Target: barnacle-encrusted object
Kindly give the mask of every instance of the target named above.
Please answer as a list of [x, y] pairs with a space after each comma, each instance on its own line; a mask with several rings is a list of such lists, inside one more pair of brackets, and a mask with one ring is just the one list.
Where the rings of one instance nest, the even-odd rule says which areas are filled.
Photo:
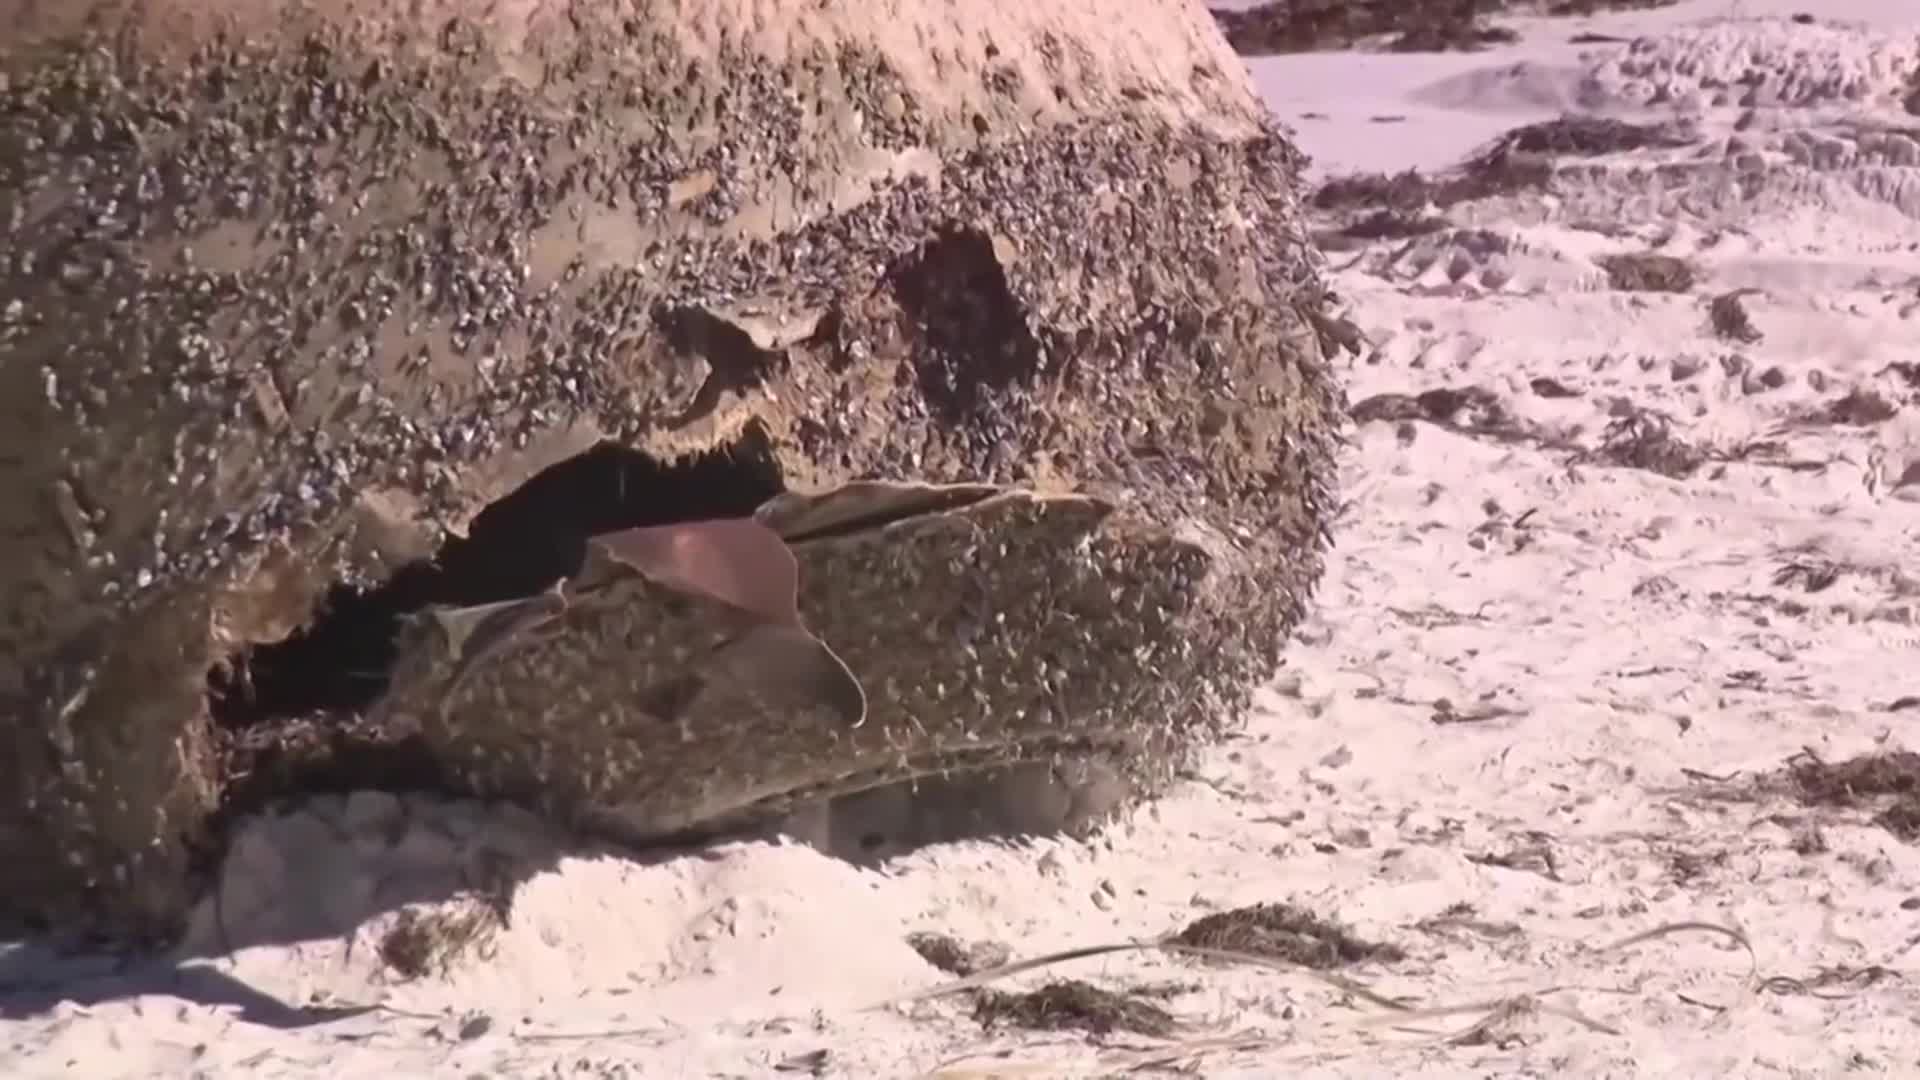
[[[929, 772], [1056, 757], [1109, 761], [1148, 782], [1233, 717], [1271, 666], [1319, 574], [1340, 399], [1321, 346], [1325, 300], [1297, 214], [1298, 161], [1201, 8], [1173, 0], [958, 5], [921, 0], [472, 3], [0, 2], [0, 550], [0, 915], [164, 933], [177, 925], [223, 806], [277, 776], [259, 747], [366, 756], [370, 730], [429, 757], [448, 787], [509, 795], [640, 837], [701, 830]], [[245, 707], [249, 655], [317, 629], [369, 595], [399, 612], [366, 700], [300, 717]], [[521, 547], [498, 545], [483, 512], [568, 463], [625, 462], [607, 487], [581, 490], [543, 546], [520, 515]], [[672, 554], [687, 542], [746, 560], [732, 593]], [[794, 562], [792, 619], [734, 603], [769, 589], [779, 551]], [[659, 480], [687, 462], [739, 460], [739, 489]]]

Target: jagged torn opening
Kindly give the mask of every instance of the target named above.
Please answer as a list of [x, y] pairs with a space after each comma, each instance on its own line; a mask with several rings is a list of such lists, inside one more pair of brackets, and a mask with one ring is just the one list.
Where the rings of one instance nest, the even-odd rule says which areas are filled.
[[591, 536], [627, 529], [715, 519], [745, 518], [786, 488], [766, 430], [755, 424], [735, 440], [701, 455], [672, 463], [608, 442], [542, 471], [477, 515], [464, 538], [453, 538], [429, 561], [404, 567], [382, 586], [368, 591], [341, 584], [328, 591], [310, 624], [284, 641], [245, 648], [209, 673], [209, 703], [215, 726], [229, 747], [230, 809], [292, 794], [360, 787], [446, 789], [426, 750], [411, 733], [369, 731], [360, 716], [386, 689], [397, 657], [396, 638], [403, 618], [431, 606], [464, 607], [528, 597], [581, 570]]

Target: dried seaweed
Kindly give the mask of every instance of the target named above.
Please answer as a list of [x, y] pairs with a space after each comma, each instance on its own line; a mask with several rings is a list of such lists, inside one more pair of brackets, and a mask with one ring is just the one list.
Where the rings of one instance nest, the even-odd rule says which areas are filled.
[[[1843, 1000], [1862, 990], [1886, 981], [1897, 980], [1902, 977], [1899, 972], [1879, 964], [1872, 964], [1859, 968], [1844, 965], [1820, 968], [1813, 974], [1804, 978], [1775, 975], [1762, 980], [1759, 988], [1775, 995], [1798, 994], [1828, 1000]], [[1844, 988], [1836, 992], [1835, 987]]]
[[1607, 117], [1580, 115], [1564, 115], [1554, 119], [1525, 125], [1508, 132], [1499, 141], [1499, 145], [1511, 152], [1563, 156], [1590, 157], [1646, 149], [1671, 149], [1687, 146], [1695, 139], [1666, 125], [1638, 124]]
[[[1786, 458], [1782, 442], [1758, 439], [1729, 446], [1697, 445], [1681, 437], [1671, 416], [1624, 401], [1615, 402], [1612, 419], [1602, 433], [1598, 445], [1584, 448], [1563, 435], [1541, 427], [1515, 415], [1499, 395], [1483, 386], [1439, 387], [1416, 394], [1385, 392], [1367, 397], [1349, 407], [1354, 422], [1395, 421], [1402, 445], [1412, 444], [1417, 434], [1413, 421], [1422, 421], [1461, 435], [1570, 453], [1573, 465], [1595, 464], [1646, 470], [1676, 479], [1687, 479], [1708, 462], [1740, 462], [1800, 472], [1818, 471], [1828, 465], [1825, 461]], [[1534, 392], [1546, 397], [1575, 397], [1579, 392], [1556, 382], [1535, 380]], [[1920, 462], [1911, 471], [1920, 474]]]
[[881, 1008], [982, 990], [997, 981], [1064, 962], [1126, 952], [1155, 951], [1229, 963], [1248, 964], [1282, 971], [1303, 972], [1345, 993], [1392, 1011], [1408, 1008], [1404, 1002], [1380, 994], [1331, 969], [1370, 960], [1393, 961], [1405, 958], [1398, 946], [1361, 940], [1342, 927], [1287, 904], [1261, 904], [1206, 916], [1171, 934], [1152, 940], [1084, 946], [1017, 961], [969, 974], [946, 984], [888, 999], [872, 1007]]
[[1404, 217], [1418, 217], [1429, 207], [1445, 208], [1461, 203], [1547, 188], [1557, 157], [1589, 157], [1644, 148], [1670, 148], [1689, 144], [1691, 137], [1664, 126], [1634, 124], [1608, 118], [1568, 115], [1510, 130], [1456, 169], [1432, 177], [1411, 169], [1397, 174], [1365, 173], [1333, 178], [1317, 188], [1309, 202], [1322, 211], [1354, 210], [1389, 211]]
[[484, 955], [504, 921], [499, 906], [491, 901], [470, 899], [456, 910], [425, 910], [413, 908], [404, 909], [380, 940], [378, 954], [387, 967], [404, 979], [416, 979], [432, 973], [444, 974], [461, 957], [477, 951]]
[[1497, 394], [1482, 386], [1432, 388], [1417, 394], [1381, 393], [1366, 398], [1350, 407], [1354, 422], [1422, 420], [1452, 428], [1475, 430], [1497, 428], [1507, 424], [1511, 418], [1508, 410]]
[[[1187, 935], [1213, 943], [1261, 946], [1259, 939], [1245, 935], [1246, 928], [1316, 924], [1319, 933], [1329, 926], [1286, 905], [1270, 903], [1205, 917], [1179, 933], [1155, 941], [1087, 946], [1038, 957], [874, 1004], [874, 1010], [973, 991], [977, 1015], [990, 1025], [1005, 1016], [1027, 1026], [1051, 1029], [1116, 1030], [1119, 1018], [1145, 1018], [1154, 1015], [1138, 1009], [1147, 993], [1135, 989], [1130, 998], [1081, 983], [1058, 981], [1030, 994], [1000, 994], [982, 990], [993, 981], [1062, 962], [1124, 952], [1158, 950], [1305, 972], [1384, 1010], [1363, 1022], [1413, 1030], [1409, 1025], [1434, 1018], [1469, 1015], [1477, 1018], [1467, 1027], [1436, 1037], [1427, 1046], [1504, 1042], [1516, 1020], [1539, 1015], [1557, 1016], [1599, 1033], [1618, 1036], [1624, 1032], [1550, 997], [1587, 988], [1574, 982], [1548, 984], [1486, 1000], [1427, 1007], [1379, 995], [1341, 976], [1270, 956], [1179, 943]], [[1747, 955], [1748, 968], [1740, 983], [1747, 994], [1758, 985], [1758, 959], [1750, 940], [1739, 929], [1690, 919], [1663, 924], [1606, 944], [1580, 950], [1593, 959], [1682, 933], [1709, 933], [1729, 940]], [[1102, 1064], [1130, 1071], [1188, 1065], [1206, 1053], [1265, 1050], [1273, 1046], [1266, 1039], [1235, 1036], [1222, 1039], [1189, 1040], [1175, 1046], [1130, 1052], [1126, 1060], [1103, 1056]], [[1420, 928], [1431, 929], [1472, 913], [1469, 905], [1455, 905]], [[1814, 982], [1874, 982], [1878, 976], [1845, 972], [1829, 979], [1816, 976]], [[1520, 932], [1518, 927], [1489, 923], [1491, 936], [1506, 937]], [[1381, 949], [1400, 955], [1393, 946], [1368, 946], [1358, 950], [1382, 959]], [[1006, 1053], [995, 1053], [995, 1074], [1008, 1065]], [[1719, 1011], [1729, 1007], [1688, 998], [1690, 1002]], [[1781, 986], [1803, 990], [1806, 984], [1781, 979]], [[1025, 1074], [1029, 1067], [1015, 1064], [1012, 1068]], [[950, 1075], [943, 1066], [931, 1075]]]
[[1481, 19], [1502, 5], [1487, 0], [1276, 0], [1245, 10], [1215, 10], [1213, 14], [1236, 53], [1251, 56], [1352, 48], [1392, 34], [1388, 47], [1397, 50], [1468, 50], [1515, 39], [1511, 32], [1487, 26]]
[[1408, 217], [1420, 215], [1428, 206], [1442, 203], [1437, 195], [1441, 182], [1410, 169], [1396, 174], [1362, 173], [1333, 177], [1316, 189], [1309, 200], [1313, 208], [1325, 211], [1356, 209], [1392, 213]]
[[1749, 345], [1758, 343], [1764, 336], [1752, 322], [1743, 302], [1743, 296], [1754, 290], [1733, 290], [1714, 297], [1709, 306], [1709, 317], [1714, 332], [1721, 338]]
[[1900, 797], [1874, 817], [1873, 822], [1903, 841], [1911, 843], [1920, 837], [1920, 796], [1908, 794]]
[[1829, 588], [1838, 581], [1845, 568], [1837, 564], [1822, 560], [1805, 560], [1786, 563], [1772, 576], [1773, 584], [1780, 587], [1797, 586], [1809, 593], [1817, 593]]
[[1857, 805], [1861, 800], [1884, 796], [1920, 796], [1920, 753], [1908, 751], [1888, 751], [1857, 756], [1842, 762], [1827, 762], [1810, 753], [1802, 753], [1788, 763], [1786, 773], [1802, 800], [1808, 804], [1845, 807]]
[[1444, 217], [1413, 212], [1385, 209], [1374, 211], [1340, 228], [1339, 233], [1342, 237], [1355, 240], [1404, 239], [1436, 233], [1448, 227], [1449, 223]]
[[1900, 361], [1892, 361], [1880, 370], [1879, 374], [1883, 375], [1892, 374], [1900, 379], [1911, 388], [1920, 389], [1920, 363]]
[[1599, 262], [1608, 275], [1610, 287], [1620, 291], [1682, 293], [1691, 290], [1696, 281], [1696, 272], [1690, 263], [1681, 258], [1648, 252], [1603, 255]]
[[1543, 6], [1510, 0], [1273, 0], [1244, 10], [1213, 10], [1214, 16], [1235, 51], [1244, 57], [1377, 46], [1392, 51], [1472, 51], [1519, 40], [1511, 29], [1488, 24], [1487, 17], [1510, 12], [1561, 16], [1665, 6], [1678, 0], [1551, 0]]
[[1813, 418], [1821, 422], [1848, 425], [1866, 425], [1884, 422], [1898, 415], [1898, 407], [1879, 394], [1869, 389], [1856, 387], [1820, 408]]
[[1524, 840], [1516, 842], [1503, 850], [1466, 854], [1466, 859], [1474, 864], [1537, 874], [1550, 881], [1560, 882], [1557, 860], [1549, 837], [1540, 832], [1530, 832]]
[[1032, 1030], [1083, 1030], [1097, 1034], [1124, 1031], [1160, 1038], [1172, 1035], [1177, 1026], [1173, 1015], [1143, 996], [1107, 990], [1081, 980], [1056, 980], [1030, 992], [1010, 992], [987, 989], [977, 993], [973, 1015], [985, 1029], [1008, 1024]]
[[1328, 200], [1340, 196], [1365, 202], [1367, 194], [1376, 192], [1390, 200], [1388, 205], [1405, 210], [1416, 210], [1431, 204], [1444, 209], [1458, 204], [1544, 188], [1551, 177], [1551, 162], [1542, 158], [1525, 158], [1507, 151], [1502, 143], [1463, 164], [1459, 169], [1429, 179], [1412, 170], [1390, 177], [1377, 175], [1348, 178], [1353, 182], [1344, 190], [1334, 187], [1338, 180], [1323, 186], [1314, 197], [1314, 206], [1328, 209]]
[[992, 942], [964, 942], [950, 935], [933, 932], [917, 932], [907, 935], [906, 943], [932, 966], [947, 973], [962, 977], [1007, 964], [1011, 958], [1011, 951], [1004, 945]]
[[1636, 409], [1610, 422], [1603, 433], [1600, 446], [1582, 456], [1587, 461], [1597, 460], [1616, 466], [1642, 469], [1677, 479], [1687, 478], [1709, 458], [1705, 452], [1674, 434], [1672, 421], [1664, 415], [1647, 410]]
[[1325, 970], [1370, 961], [1395, 961], [1405, 958], [1404, 950], [1394, 944], [1366, 941], [1339, 924], [1287, 903], [1264, 903], [1202, 917], [1166, 940], [1171, 943], [1192, 948], [1246, 954], [1320, 970]]
[[1394, 52], [1422, 52], [1475, 51], [1492, 46], [1517, 42], [1520, 36], [1509, 28], [1483, 24], [1476, 21], [1463, 20], [1451, 22], [1436, 22], [1411, 26], [1399, 32], [1388, 44], [1387, 49]]
[[1827, 762], [1807, 750], [1786, 763], [1782, 776], [1790, 789], [1807, 805], [1846, 808], [1876, 803], [1880, 808], [1871, 821], [1905, 842], [1920, 840], [1920, 753], [1909, 751], [1885, 751], [1857, 756], [1842, 762]]
[[1514, 938], [1522, 935], [1522, 928], [1516, 923], [1508, 921], [1490, 921], [1477, 917], [1474, 906], [1467, 901], [1458, 901], [1437, 913], [1419, 920], [1413, 928], [1423, 933], [1446, 937], [1468, 936], [1491, 940]]
[[1545, 6], [1545, 13], [1551, 16], [1588, 16], [1611, 11], [1636, 11], [1653, 10], [1674, 5], [1680, 0], [1551, 0]]
[[1329, 210], [1384, 208], [1408, 215], [1419, 214], [1430, 206], [1444, 209], [1460, 203], [1544, 188], [1551, 175], [1551, 162], [1504, 153], [1497, 148], [1452, 172], [1433, 178], [1412, 170], [1390, 175], [1374, 173], [1337, 177], [1317, 188], [1310, 202], [1316, 209]]
[[1582, 396], [1581, 392], [1556, 379], [1542, 376], [1532, 378], [1529, 382], [1529, 388], [1538, 396], [1550, 399], [1570, 399]]

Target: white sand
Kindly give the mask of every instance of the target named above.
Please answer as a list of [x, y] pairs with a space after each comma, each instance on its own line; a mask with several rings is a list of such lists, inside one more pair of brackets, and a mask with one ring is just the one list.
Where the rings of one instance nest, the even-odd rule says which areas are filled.
[[[1472, 56], [1309, 56], [1255, 62], [1263, 86], [1323, 169], [1427, 167], [1566, 104], [1685, 118], [1707, 137], [1699, 146], [1607, 160], [1558, 199], [1511, 199], [1464, 214], [1483, 232], [1383, 242], [1329, 256], [1373, 349], [1345, 365], [1352, 398], [1479, 384], [1537, 431], [1588, 448], [1627, 405], [1666, 412], [1680, 438], [1714, 447], [1775, 438], [1782, 449], [1678, 479], [1575, 461], [1573, 451], [1384, 421], [1355, 429], [1330, 576], [1262, 711], [1191, 783], [1092, 844], [939, 845], [869, 873], [798, 846], [738, 845], [643, 865], [613, 857], [557, 857], [562, 841], [521, 813], [356, 796], [246, 827], [218, 902], [202, 911], [184, 963], [115, 974], [108, 960], [0, 952], [1, 1076], [765, 1076], [781, 1064], [798, 1075], [914, 1076], [963, 1058], [977, 1075], [1111, 1075], [1156, 1041], [980, 1030], [959, 998], [880, 1012], [861, 1007], [944, 979], [903, 942], [916, 929], [1005, 942], [1019, 954], [1162, 933], [1221, 907], [1285, 899], [1408, 949], [1409, 959], [1348, 974], [1425, 1008], [1476, 1007], [1387, 1026], [1381, 1010], [1305, 976], [1136, 955], [1083, 960], [1050, 971], [1117, 987], [1175, 979], [1191, 988], [1168, 1002], [1193, 1039], [1246, 1033], [1267, 1043], [1194, 1058], [1206, 1076], [1914, 1076], [1920, 1069], [1920, 989], [1900, 978], [1920, 930], [1920, 853], [1854, 811], [1811, 811], [1783, 797], [1735, 798], [1698, 774], [1753, 776], [1807, 746], [1829, 759], [1920, 742], [1906, 733], [1920, 709], [1887, 707], [1920, 689], [1920, 485], [1894, 486], [1920, 455], [1920, 388], [1889, 365], [1920, 363], [1920, 137], [1870, 133], [1903, 122], [1897, 87], [1920, 62], [1920, 15], [1894, 0], [1837, 6], [1880, 27], [1705, 21], [1730, 5], [1695, 3], [1646, 15], [1529, 23], [1527, 44]], [[441, 976], [399, 981], [376, 956], [396, 904], [513, 867], [550, 864], [518, 892], [510, 926]], [[1652, 248], [1693, 259], [1704, 273], [1690, 295], [1609, 292], [1598, 256]], [[1741, 346], [1711, 336], [1705, 299], [1737, 287], [1765, 340]], [[1855, 387], [1901, 406], [1887, 422], [1849, 426], [1800, 419]], [[1688, 919], [1738, 929], [1756, 954], [1701, 930], [1602, 953], [1604, 943]], [[1768, 74], [1763, 105], [1735, 139], [1739, 103], [1715, 104], [1715, 80], [1741, 93], [1746, 72]], [[1841, 573], [1820, 592], [1775, 576], [1786, 564], [1827, 561]], [[1662, 35], [1632, 46], [1566, 47], [1571, 32], [1637, 33]], [[1479, 1035], [1448, 1039], [1530, 990]], [[330, 1019], [308, 1003], [382, 1006]], [[1791, 5], [1747, 2], [1747, 14], [1785, 14]], [[1817, 825], [1825, 851], [1795, 851]], [[1580, 395], [1541, 397], [1540, 378]]]

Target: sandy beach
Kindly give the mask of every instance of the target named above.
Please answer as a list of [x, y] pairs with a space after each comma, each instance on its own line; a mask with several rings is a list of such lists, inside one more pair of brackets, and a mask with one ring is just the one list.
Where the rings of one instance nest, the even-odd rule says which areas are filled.
[[[1503, 19], [1521, 40], [1472, 53], [1339, 52], [1249, 59], [1256, 83], [1313, 160], [1312, 179], [1469, 166], [1466, 184], [1397, 206], [1327, 189], [1314, 212], [1333, 283], [1364, 338], [1340, 364], [1354, 412], [1328, 577], [1255, 716], [1172, 793], [1085, 842], [951, 843], [858, 867], [797, 843], [735, 843], [648, 860], [585, 848], [520, 810], [365, 793], [325, 800], [241, 825], [223, 876], [176, 955], [137, 962], [0, 945], [0, 1074], [12, 1077], [770, 1076], [1104, 1076], [1172, 1069], [1219, 1077], [1809, 1077], [1919, 1074], [1920, 814], [1920, 679], [1920, 11], [1889, 0], [1807, 5], [1689, 0], [1645, 13]], [[966, 969], [1087, 946], [1154, 941], [1216, 913], [1283, 911], [1324, 966], [1254, 965], [1147, 947], [1066, 961], [915, 1001]], [[1518, 183], [1483, 156], [1502, 139], [1570, 113], [1619, 123], [1554, 156], [1552, 184]], [[1052, 984], [1101, 1032], [1047, 1029], [1030, 992]], [[545, 866], [506, 901], [488, 882], [527, 865]]]

